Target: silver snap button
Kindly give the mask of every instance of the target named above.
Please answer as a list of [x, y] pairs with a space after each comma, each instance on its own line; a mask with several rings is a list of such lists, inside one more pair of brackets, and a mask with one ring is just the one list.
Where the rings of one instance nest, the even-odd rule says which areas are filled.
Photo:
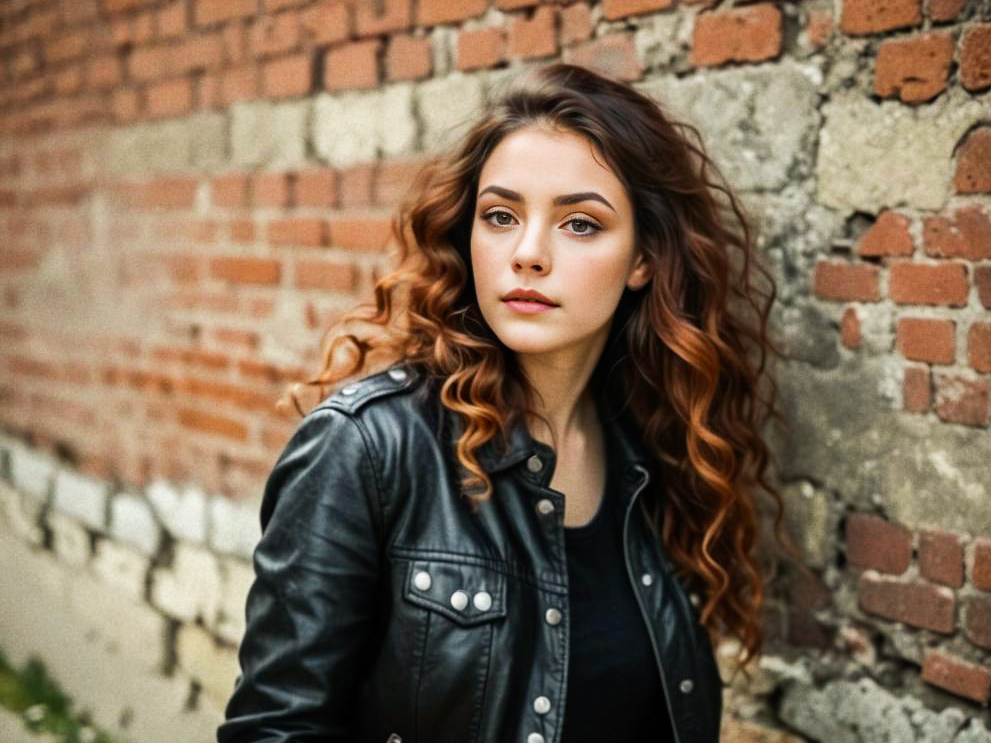
[[483, 612], [488, 611], [492, 606], [493, 601], [491, 596], [488, 592], [480, 591], [473, 596], [473, 604], [476, 609]]
[[679, 686], [679, 690], [684, 694], [688, 694], [692, 692], [694, 688], [694, 682], [690, 679], [685, 679], [680, 682]]
[[457, 590], [451, 596], [450, 601], [451, 605], [455, 610], [460, 612], [465, 610], [469, 602], [469, 596], [464, 590]]
[[534, 711], [538, 714], [542, 715], [546, 714], [550, 711], [551, 705], [550, 700], [545, 696], [539, 696], [534, 700], [533, 705]]
[[527, 738], [527, 743], [544, 743], [545, 739], [541, 734], [537, 733], [530, 733]]
[[388, 375], [394, 380], [400, 382], [405, 380], [408, 375], [406, 371], [398, 368], [393, 369], [389, 370]]
[[420, 571], [415, 574], [413, 582], [416, 588], [421, 591], [427, 591], [431, 587], [432, 581], [430, 574], [425, 571]]
[[346, 386], [340, 390], [341, 395], [349, 396], [354, 395], [358, 390], [358, 386]]
[[649, 573], [644, 573], [641, 578], [641, 581], [643, 585], [648, 587], [652, 585], [654, 581], [654, 577]]
[[543, 467], [543, 463], [538, 455], [533, 455], [527, 459], [526, 466], [529, 471], [533, 473], [536, 473], [541, 471]]
[[560, 624], [562, 617], [561, 612], [555, 608], [548, 608], [545, 613], [545, 620], [549, 625], [554, 626]]
[[536, 508], [541, 515], [548, 515], [554, 512], [555, 506], [551, 500], [546, 498], [538, 501]]

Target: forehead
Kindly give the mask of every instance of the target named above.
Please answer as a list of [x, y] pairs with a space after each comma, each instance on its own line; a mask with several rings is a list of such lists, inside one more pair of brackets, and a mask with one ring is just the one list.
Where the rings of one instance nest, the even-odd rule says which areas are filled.
[[505, 136], [489, 155], [481, 170], [479, 182], [480, 189], [494, 183], [527, 194], [551, 193], [555, 195], [582, 190], [597, 190], [615, 198], [624, 192], [622, 184], [590, 139], [573, 132], [541, 126], [529, 126]]

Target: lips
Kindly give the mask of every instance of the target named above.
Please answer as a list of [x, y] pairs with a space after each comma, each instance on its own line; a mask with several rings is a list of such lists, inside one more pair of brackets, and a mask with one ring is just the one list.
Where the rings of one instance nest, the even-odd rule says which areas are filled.
[[549, 307], [555, 307], [559, 305], [535, 290], [529, 289], [515, 289], [502, 297], [502, 301], [507, 302], [513, 301], [528, 302], [545, 305]]

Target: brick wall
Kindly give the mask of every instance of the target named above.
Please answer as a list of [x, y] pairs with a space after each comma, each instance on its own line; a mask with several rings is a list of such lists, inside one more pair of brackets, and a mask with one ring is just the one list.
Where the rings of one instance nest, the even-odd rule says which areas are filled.
[[[787, 431], [772, 435], [801, 564], [784, 567], [768, 605], [770, 652], [755, 679], [728, 690], [732, 740], [991, 740], [985, 726], [991, 683], [991, 478], [991, 118], [991, 6], [982, 0], [811, 0], [787, 3], [722, 0], [15, 0], [0, 7], [0, 422], [5, 432], [3, 465], [12, 538], [66, 570], [118, 588], [153, 616], [166, 662], [158, 669], [213, 715], [227, 679], [238, 628], [208, 598], [182, 588], [196, 570], [235, 576], [219, 594], [236, 606], [262, 483], [296, 421], [273, 406], [286, 384], [316, 370], [321, 331], [361, 299], [392, 262], [391, 215], [420, 164], [452, 143], [479, 106], [523, 66], [559, 59], [587, 65], [635, 85], [699, 128], [718, 163], [746, 201], [782, 290], [773, 325], [785, 354], [778, 366]], [[180, 607], [185, 592], [202, 602]]]

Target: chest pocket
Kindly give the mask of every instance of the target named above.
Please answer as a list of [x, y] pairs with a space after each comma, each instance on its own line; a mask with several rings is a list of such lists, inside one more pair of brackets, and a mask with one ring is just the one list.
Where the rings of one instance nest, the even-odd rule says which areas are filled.
[[506, 616], [506, 576], [502, 573], [484, 566], [432, 560], [413, 560], [408, 567], [403, 595], [407, 601], [445, 616], [460, 626], [469, 627], [493, 621]]

